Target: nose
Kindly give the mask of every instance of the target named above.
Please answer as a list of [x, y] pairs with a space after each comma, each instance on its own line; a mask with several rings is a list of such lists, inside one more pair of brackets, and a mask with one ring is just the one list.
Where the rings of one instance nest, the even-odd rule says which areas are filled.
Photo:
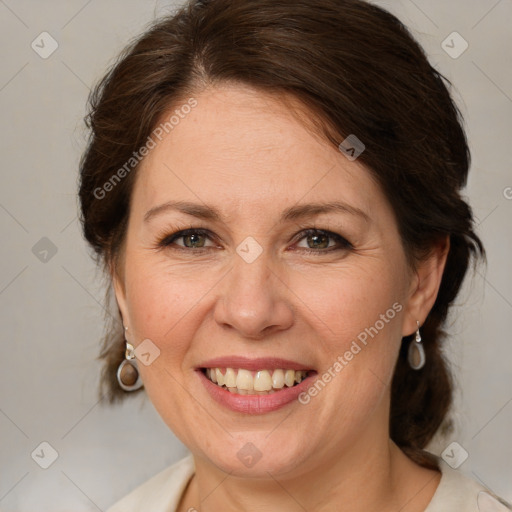
[[292, 306], [289, 302], [290, 291], [281, 279], [276, 269], [271, 269], [264, 252], [256, 261], [249, 264], [236, 254], [232, 271], [228, 273], [227, 279], [223, 280], [222, 288], [215, 307], [214, 314], [215, 321], [225, 329], [233, 329], [239, 336], [257, 340], [279, 331], [288, 329], [293, 323], [294, 318]]

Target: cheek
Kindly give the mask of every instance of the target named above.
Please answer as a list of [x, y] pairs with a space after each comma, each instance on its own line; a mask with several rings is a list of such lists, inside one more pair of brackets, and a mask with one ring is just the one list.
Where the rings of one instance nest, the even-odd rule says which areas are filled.
[[[376, 258], [361, 259], [348, 264], [328, 269], [320, 265], [301, 271], [288, 269], [282, 276], [286, 286], [276, 284], [276, 297], [281, 296], [294, 311], [294, 330], [310, 344], [305, 351], [314, 353], [319, 365], [319, 378], [330, 369], [335, 376], [320, 394], [331, 395], [328, 401], [313, 398], [310, 406], [316, 410], [314, 416], [320, 421], [331, 422], [335, 418], [349, 429], [349, 424], [362, 422], [383, 396], [386, 384], [390, 379], [400, 340], [401, 324], [400, 304], [404, 280], [400, 265]], [[187, 265], [171, 266], [166, 262], [135, 255], [126, 260], [126, 286], [130, 323], [137, 342], [149, 338], [161, 349], [161, 355], [151, 367], [140, 367], [147, 392], [154, 404], [173, 430], [179, 432], [182, 426], [175, 418], [196, 414], [190, 407], [190, 400], [177, 384], [191, 367], [195, 341], [201, 328], [215, 329], [208, 316], [215, 308], [215, 287], [225, 270], [206, 266], [199, 271], [187, 269]]]
[[127, 284], [126, 289], [129, 312], [134, 331], [141, 339], [145, 337], [162, 343], [166, 340], [173, 339], [173, 349], [179, 350], [180, 346], [179, 340], [184, 337], [182, 333], [189, 323], [188, 319], [194, 316], [194, 309], [204, 296], [207, 290], [213, 286], [214, 278], [210, 273], [189, 272], [184, 268], [173, 268], [161, 261], [147, 257], [135, 255], [132, 259], [127, 261]]
[[186, 371], [190, 372], [190, 351], [201, 321], [200, 316], [205, 314], [204, 307], [208, 305], [205, 295], [218, 279], [217, 274], [213, 278], [206, 273], [196, 275], [165, 266], [147, 257], [127, 259], [127, 275], [126, 288], [128, 308], [135, 344], [149, 338], [160, 350], [160, 356], [149, 366], [138, 364], [146, 392], [156, 409], [167, 424], [185, 443], [188, 439], [187, 429], [183, 427], [181, 418], [188, 418], [190, 423], [196, 422], [201, 423], [201, 408], [194, 407], [194, 402], [186, 391], [183, 385], [187, 378]]
[[307, 297], [299, 314], [309, 322], [309, 326], [318, 339], [318, 346], [322, 353], [322, 364], [318, 385], [310, 387], [305, 401], [309, 400], [318, 421], [327, 424], [337, 424], [332, 435], [336, 436], [339, 428], [347, 432], [352, 431], [352, 426], [364, 423], [374, 409], [380, 405], [388, 390], [401, 341], [401, 329], [403, 305], [403, 275], [382, 261], [372, 267], [368, 265], [337, 270], [329, 275], [297, 279], [294, 286], [298, 297]]
[[329, 340], [327, 346], [330, 352], [344, 351], [350, 343], [360, 335], [364, 340], [364, 333], [377, 324], [378, 331], [396, 338], [396, 333], [401, 332], [399, 310], [403, 310], [404, 293], [403, 276], [384, 261], [374, 260], [370, 265], [368, 261], [327, 271], [325, 269], [296, 275], [291, 278], [288, 285], [300, 300], [296, 302], [300, 309], [300, 315], [307, 320], [322, 339]]

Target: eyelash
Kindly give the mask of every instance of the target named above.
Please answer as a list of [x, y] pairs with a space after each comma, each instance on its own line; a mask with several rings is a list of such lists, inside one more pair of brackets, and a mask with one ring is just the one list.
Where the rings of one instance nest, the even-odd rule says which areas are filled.
[[[337, 246], [330, 247], [326, 249], [315, 249], [299, 248], [298, 251], [304, 251], [310, 254], [321, 254], [330, 253], [334, 251], [347, 250], [352, 250], [354, 247], [350, 242], [340, 235], [329, 231], [316, 228], [308, 228], [301, 231], [297, 236], [296, 244], [309, 236], [318, 235], [324, 235], [331, 238], [337, 242]], [[158, 248], [170, 248], [174, 250], [201, 253], [212, 247], [196, 248], [190, 248], [179, 246], [171, 247], [175, 241], [186, 236], [195, 234], [205, 236], [212, 241], [215, 237], [211, 236], [211, 232], [201, 228], [189, 228], [191, 229], [181, 230], [169, 235], [169, 234], [159, 237]]]

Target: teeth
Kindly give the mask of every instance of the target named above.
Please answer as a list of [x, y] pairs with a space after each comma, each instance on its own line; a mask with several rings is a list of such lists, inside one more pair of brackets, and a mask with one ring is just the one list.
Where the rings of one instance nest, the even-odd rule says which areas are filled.
[[210, 380], [220, 386], [227, 388], [230, 392], [242, 395], [263, 395], [272, 393], [285, 387], [291, 387], [305, 379], [308, 372], [304, 370], [299, 371], [279, 369], [273, 370], [262, 370], [254, 372], [244, 369], [238, 369], [228, 368], [224, 369], [218, 368], [207, 368], [205, 374]]
[[272, 378], [272, 384], [273, 388], [278, 389], [280, 389], [284, 387], [285, 382], [285, 378], [284, 371], [280, 369], [278, 369], [273, 371]]
[[291, 387], [294, 385], [295, 379], [295, 371], [293, 370], [286, 370], [285, 375], [285, 384], [287, 387]]
[[254, 389], [253, 384], [253, 378], [251, 372], [243, 369], [239, 369], [236, 379], [236, 387], [240, 390], [250, 390]]
[[256, 391], [269, 391], [273, 388], [272, 378], [270, 374], [267, 370], [257, 372], [254, 378], [253, 389]]
[[235, 371], [231, 368], [227, 368], [224, 377], [224, 385], [229, 388], [235, 388], [236, 386], [236, 375]]

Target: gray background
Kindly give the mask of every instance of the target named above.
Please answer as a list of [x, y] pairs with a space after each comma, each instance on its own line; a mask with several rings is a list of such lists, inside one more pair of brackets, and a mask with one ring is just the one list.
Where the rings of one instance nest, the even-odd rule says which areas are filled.
[[[128, 40], [140, 32], [154, 17], [170, 11], [170, 2], [111, 0], [54, 0], [43, 2], [24, 0], [0, 0], [0, 27], [1, 55], [0, 84], [2, 180], [0, 195], [1, 258], [0, 283], [2, 354], [0, 369], [0, 505], [2, 511], [101, 511], [129, 490], [187, 453], [142, 396], [118, 408], [103, 407], [96, 394], [99, 369], [97, 357], [104, 312], [102, 283], [81, 237], [76, 215], [77, 163], [86, 138], [82, 120], [89, 87], [96, 82]], [[460, 388], [455, 411], [458, 430], [431, 447], [439, 454], [454, 440], [470, 454], [459, 470], [482, 482], [508, 500], [512, 500], [512, 391], [511, 358], [512, 276], [511, 265], [512, 173], [511, 169], [512, 97], [511, 51], [512, 0], [400, 0], [376, 2], [397, 13], [425, 47], [432, 61], [454, 84], [456, 97], [466, 117], [474, 161], [468, 191], [489, 256], [488, 268], [480, 268], [461, 296], [449, 328], [453, 335], [448, 350]], [[53, 465], [44, 471], [30, 456], [42, 441], [47, 441], [60, 455]], [[42, 59], [30, 46], [42, 31], [48, 31], [60, 46], [48, 59]], [[442, 41], [455, 30], [470, 44], [468, 50], [455, 60], [441, 48]], [[57, 250], [56, 254], [40, 252], [50, 243], [42, 238], [46, 236]], [[448, 44], [459, 50], [461, 44], [448, 38]]]

